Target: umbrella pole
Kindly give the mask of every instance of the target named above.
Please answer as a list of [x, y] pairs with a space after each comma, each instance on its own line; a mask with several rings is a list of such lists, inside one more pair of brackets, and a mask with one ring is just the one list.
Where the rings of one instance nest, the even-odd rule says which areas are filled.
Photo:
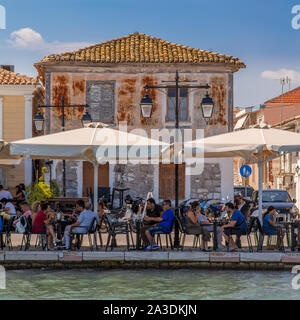
[[98, 205], [97, 207], [98, 199], [98, 163], [94, 163], [94, 212], [97, 213], [98, 207], [97, 209]]
[[259, 201], [258, 205], [259, 213], [259, 217], [261, 224], [262, 222], [262, 187], [263, 189], [262, 182], [263, 160], [262, 153], [262, 149], [260, 149], [259, 153], [258, 170], [258, 179]]

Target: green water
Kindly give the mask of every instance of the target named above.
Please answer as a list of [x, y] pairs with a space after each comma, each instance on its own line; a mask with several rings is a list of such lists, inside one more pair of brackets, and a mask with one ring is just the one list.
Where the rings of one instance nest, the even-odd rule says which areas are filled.
[[293, 290], [291, 286], [293, 275], [288, 272], [267, 272], [223, 271], [201, 270], [183, 270], [113, 270], [109, 271], [87, 270], [48, 271], [30, 270], [7, 271], [6, 280], [6, 290], [0, 290], [0, 299], [131, 299], [135, 300], [142, 299], [248, 299], [300, 299], [300, 290]]

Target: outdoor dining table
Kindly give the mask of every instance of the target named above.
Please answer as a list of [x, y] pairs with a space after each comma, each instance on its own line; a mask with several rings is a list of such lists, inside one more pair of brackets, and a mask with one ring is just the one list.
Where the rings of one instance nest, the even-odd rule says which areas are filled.
[[140, 230], [143, 222], [140, 220], [136, 220], [135, 224], [136, 226], [136, 250], [140, 250], [141, 246], [141, 235]]
[[228, 223], [228, 221], [223, 219], [221, 219], [217, 218], [213, 220], [213, 235], [214, 233], [213, 240], [213, 249], [215, 252], [218, 248], [218, 238], [217, 227], [220, 226], [224, 225], [224, 224]]
[[68, 225], [72, 224], [73, 221], [70, 219], [65, 219], [63, 220], [59, 219], [61, 220], [56, 220], [57, 226], [57, 238], [58, 240], [62, 240], [63, 233], [65, 229]]

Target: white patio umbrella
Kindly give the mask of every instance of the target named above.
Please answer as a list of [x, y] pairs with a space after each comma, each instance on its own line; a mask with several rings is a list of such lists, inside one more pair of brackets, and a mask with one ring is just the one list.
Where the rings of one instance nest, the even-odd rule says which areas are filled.
[[262, 219], [262, 167], [264, 163], [280, 156], [280, 152], [294, 152], [300, 150], [300, 134], [283, 130], [267, 128], [265, 129], [260, 129], [252, 128], [223, 134], [192, 141], [185, 143], [184, 150], [184, 159], [191, 158], [193, 153], [197, 151], [199, 155], [208, 158], [242, 157], [251, 163], [257, 163], [259, 171], [259, 179], [258, 183], [259, 189], [259, 211], [261, 221]]
[[95, 123], [86, 127], [53, 134], [45, 135], [28, 139], [16, 141], [10, 143], [10, 151], [12, 155], [30, 155], [31, 158], [42, 159], [59, 159], [74, 160], [89, 161], [94, 164], [94, 210], [97, 211], [98, 193], [98, 164], [107, 162], [114, 163], [120, 162], [125, 164], [127, 160], [133, 163], [149, 163], [150, 159], [155, 160], [159, 160], [161, 148], [167, 148], [168, 144], [136, 134], [110, 128], [100, 123]]

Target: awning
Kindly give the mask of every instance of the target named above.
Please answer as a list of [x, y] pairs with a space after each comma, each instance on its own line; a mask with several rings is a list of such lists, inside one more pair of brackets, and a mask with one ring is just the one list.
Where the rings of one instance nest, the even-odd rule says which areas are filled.
[[242, 129], [247, 119], [248, 115], [247, 115], [243, 117], [238, 120], [234, 128], [234, 130], [237, 130]]
[[20, 165], [22, 161], [22, 159], [0, 159], [0, 168], [3, 167], [12, 167]]

